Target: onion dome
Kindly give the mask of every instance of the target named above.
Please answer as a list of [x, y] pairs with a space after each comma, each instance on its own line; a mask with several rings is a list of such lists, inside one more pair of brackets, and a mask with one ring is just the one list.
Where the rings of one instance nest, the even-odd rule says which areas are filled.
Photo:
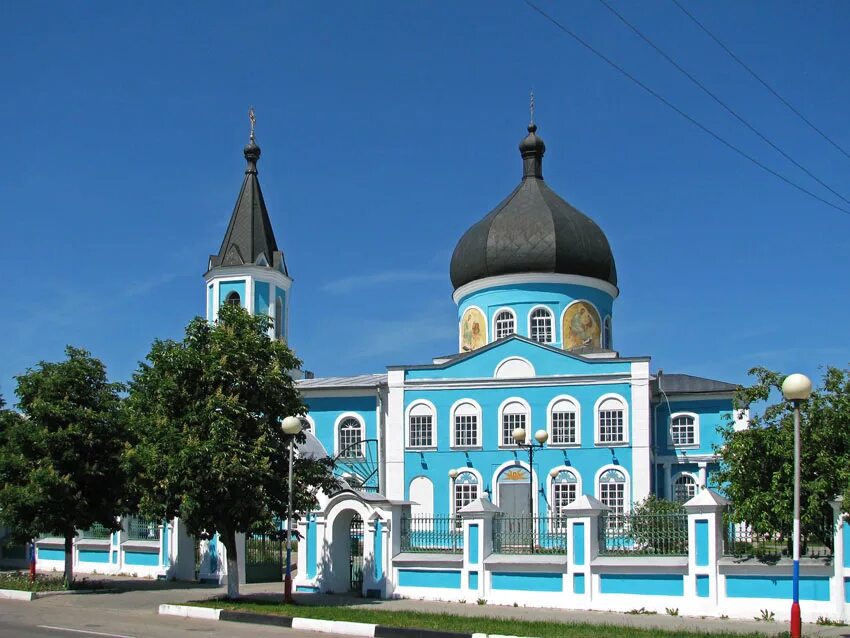
[[598, 225], [551, 190], [542, 179], [542, 166], [545, 144], [537, 134], [537, 126], [532, 122], [528, 127], [528, 134], [519, 145], [523, 163], [522, 181], [507, 198], [462, 236], [453, 253], [450, 270], [452, 283], [455, 289], [476, 280], [494, 276], [525, 273], [554, 273], [585, 276], [602, 280], [617, 286], [617, 277], [615, 263], [607, 238]]

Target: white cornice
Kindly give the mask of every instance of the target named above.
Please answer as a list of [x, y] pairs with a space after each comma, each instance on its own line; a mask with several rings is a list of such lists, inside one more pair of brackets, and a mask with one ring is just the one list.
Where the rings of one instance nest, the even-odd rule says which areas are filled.
[[406, 379], [405, 387], [411, 389], [415, 388], [420, 390], [452, 388], [459, 387], [472, 389], [481, 388], [534, 387], [585, 385], [607, 385], [619, 383], [632, 383], [632, 378], [629, 373], [618, 372], [589, 375], [564, 376], [560, 375], [529, 378], [498, 379], [492, 378], [428, 379]]
[[252, 265], [244, 265], [240, 266], [218, 266], [211, 269], [204, 274], [205, 283], [208, 283], [215, 279], [234, 279], [242, 277], [251, 277], [263, 281], [269, 281], [278, 284], [283, 290], [289, 290], [293, 280], [289, 277], [278, 270], [266, 266]]
[[553, 273], [519, 273], [487, 277], [472, 281], [456, 289], [453, 294], [453, 299], [456, 304], [471, 294], [489, 288], [525, 284], [541, 283], [554, 284], [567, 284], [584, 286], [600, 290], [615, 298], [620, 294], [617, 287], [604, 280], [585, 276]]

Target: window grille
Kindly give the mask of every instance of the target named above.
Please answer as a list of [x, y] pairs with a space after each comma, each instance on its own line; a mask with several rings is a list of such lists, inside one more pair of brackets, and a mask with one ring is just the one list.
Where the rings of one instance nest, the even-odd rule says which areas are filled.
[[502, 434], [501, 441], [502, 445], [517, 445], [513, 438], [513, 429], [520, 428], [526, 429], [526, 414], [517, 412], [509, 412], [507, 407], [502, 417]]
[[671, 425], [672, 442], [674, 446], [683, 445], [692, 445], [696, 443], [695, 434], [695, 420], [692, 416], [683, 415], [672, 418]]
[[530, 336], [532, 340], [542, 343], [551, 343], [553, 339], [552, 336], [552, 325], [553, 325], [551, 313], [546, 308], [538, 308], [531, 313], [530, 324]]
[[231, 291], [227, 296], [225, 302], [226, 304], [238, 306], [241, 305], [241, 299], [239, 293], [235, 291]]
[[478, 481], [476, 476], [470, 472], [462, 472], [456, 477], [454, 489], [455, 503], [455, 514], [461, 509], [478, 498]]
[[565, 507], [576, 499], [577, 495], [577, 480], [575, 476], [571, 471], [563, 470], [553, 479], [552, 486], [552, 507], [555, 517], [559, 520], [563, 518]]
[[600, 410], [598, 414], [599, 428], [599, 443], [611, 442], [618, 443], [624, 441], [624, 411], [620, 409], [609, 410]]
[[552, 413], [552, 444], [571, 444], [576, 443], [576, 415], [575, 411], [559, 410]]
[[339, 449], [340, 455], [344, 458], [359, 458], [363, 457], [362, 442], [362, 429], [359, 421], [353, 418], [345, 418], [339, 426]]
[[683, 503], [694, 497], [697, 489], [696, 482], [692, 476], [686, 474], [682, 474], [674, 481], [673, 490], [673, 499], [678, 502]]
[[513, 313], [506, 310], [498, 313], [495, 318], [495, 339], [499, 339], [515, 333], [515, 321]]
[[617, 470], [612, 469], [604, 473], [600, 479], [599, 491], [600, 497], [600, 501], [611, 509], [609, 519], [610, 522], [615, 522], [618, 516], [623, 514], [625, 510], [625, 478], [623, 474]]
[[433, 445], [432, 430], [432, 416], [430, 415], [411, 415], [409, 421], [409, 447], [429, 447]]
[[478, 446], [478, 419], [476, 414], [455, 414], [455, 446], [466, 447], [471, 447]]

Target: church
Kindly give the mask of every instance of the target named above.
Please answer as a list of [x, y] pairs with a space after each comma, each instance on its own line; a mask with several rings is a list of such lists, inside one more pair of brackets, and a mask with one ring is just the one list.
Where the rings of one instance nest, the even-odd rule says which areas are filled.
[[[449, 266], [457, 312], [457, 352], [369, 374], [298, 379], [298, 386], [310, 411], [303, 419], [312, 446], [335, 459], [337, 473], [348, 490], [321, 499], [321, 510], [301, 520], [309, 551], [299, 553], [298, 589], [338, 591], [361, 587], [353, 570], [341, 575], [338, 565], [352, 563], [350, 540], [377, 511], [401, 507], [412, 521], [431, 520], [426, 529], [435, 534], [440, 520], [451, 521], [464, 508], [484, 497], [503, 517], [539, 521], [560, 516], [570, 504], [587, 494], [618, 515], [652, 494], [684, 503], [712, 484], [719, 424], [732, 417], [733, 384], [691, 375], [652, 372], [650, 356], [626, 356], [615, 349], [614, 303], [619, 293], [615, 259], [603, 229], [548, 187], [543, 177], [544, 143], [533, 120], [519, 146], [519, 184], [492, 210], [481, 218], [461, 210], [473, 223], [457, 243]], [[291, 278], [281, 247], [277, 244], [258, 178], [260, 151], [253, 134], [244, 152], [247, 163], [244, 180], [219, 252], [209, 258], [206, 280], [208, 320], [214, 321], [222, 303], [233, 303], [274, 318], [273, 337], [287, 340]], [[334, 574], [322, 574], [323, 560], [310, 543], [329, 548]]]

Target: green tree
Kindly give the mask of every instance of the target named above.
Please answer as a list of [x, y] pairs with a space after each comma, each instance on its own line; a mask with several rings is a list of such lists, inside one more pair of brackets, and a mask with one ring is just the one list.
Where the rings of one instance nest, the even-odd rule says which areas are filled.
[[687, 553], [688, 538], [687, 533], [688, 524], [686, 511], [683, 505], [678, 502], [660, 498], [652, 494], [635, 504], [628, 518], [631, 532], [638, 545], [648, 551], [652, 551], [662, 554], [678, 554]]
[[[722, 427], [723, 444], [717, 450], [721, 458], [721, 467], [716, 476], [733, 505], [733, 521], [748, 523], [756, 533], [770, 534], [780, 531], [787, 539], [791, 537], [793, 514], [793, 405], [781, 396], [781, 385], [785, 375], [759, 367], [749, 372], [757, 381], [750, 387], [740, 388], [735, 397], [735, 410], [750, 409], [750, 428], [736, 432], [731, 422]], [[829, 367], [825, 372], [821, 387], [815, 390], [809, 400], [801, 403], [801, 530], [804, 535], [828, 546], [832, 544], [831, 518], [832, 510], [830, 503], [850, 482], [850, 371]]]
[[87, 529], [97, 522], [114, 531], [119, 528], [118, 518], [128, 507], [125, 474], [123, 461], [127, 439], [121, 413], [120, 384], [108, 382], [105, 366], [85, 350], [68, 346], [65, 350], [67, 359], [58, 363], [42, 362], [16, 379], [20, 414], [3, 409], [0, 419], [0, 519], [11, 530], [16, 541], [25, 541], [47, 532], [64, 538], [66, 587], [73, 585], [72, 543], [78, 529]]
[[[301, 364], [283, 342], [269, 338], [270, 318], [251, 315], [237, 305], [222, 305], [217, 325], [198, 317], [187, 326], [183, 341], [156, 341], [132, 380], [128, 405], [136, 442], [133, 454], [141, 511], [150, 517], [165, 518], [179, 517], [194, 536], [219, 534], [228, 555], [228, 596], [233, 597], [239, 594], [236, 534], [260, 526], [270, 526], [273, 517], [286, 518], [287, 508], [288, 437], [279, 426], [286, 416], [304, 414], [306, 410], [289, 372]], [[328, 460], [299, 459], [295, 467], [295, 510], [304, 511], [315, 505], [315, 491], [321, 487], [328, 489], [334, 484]]]

